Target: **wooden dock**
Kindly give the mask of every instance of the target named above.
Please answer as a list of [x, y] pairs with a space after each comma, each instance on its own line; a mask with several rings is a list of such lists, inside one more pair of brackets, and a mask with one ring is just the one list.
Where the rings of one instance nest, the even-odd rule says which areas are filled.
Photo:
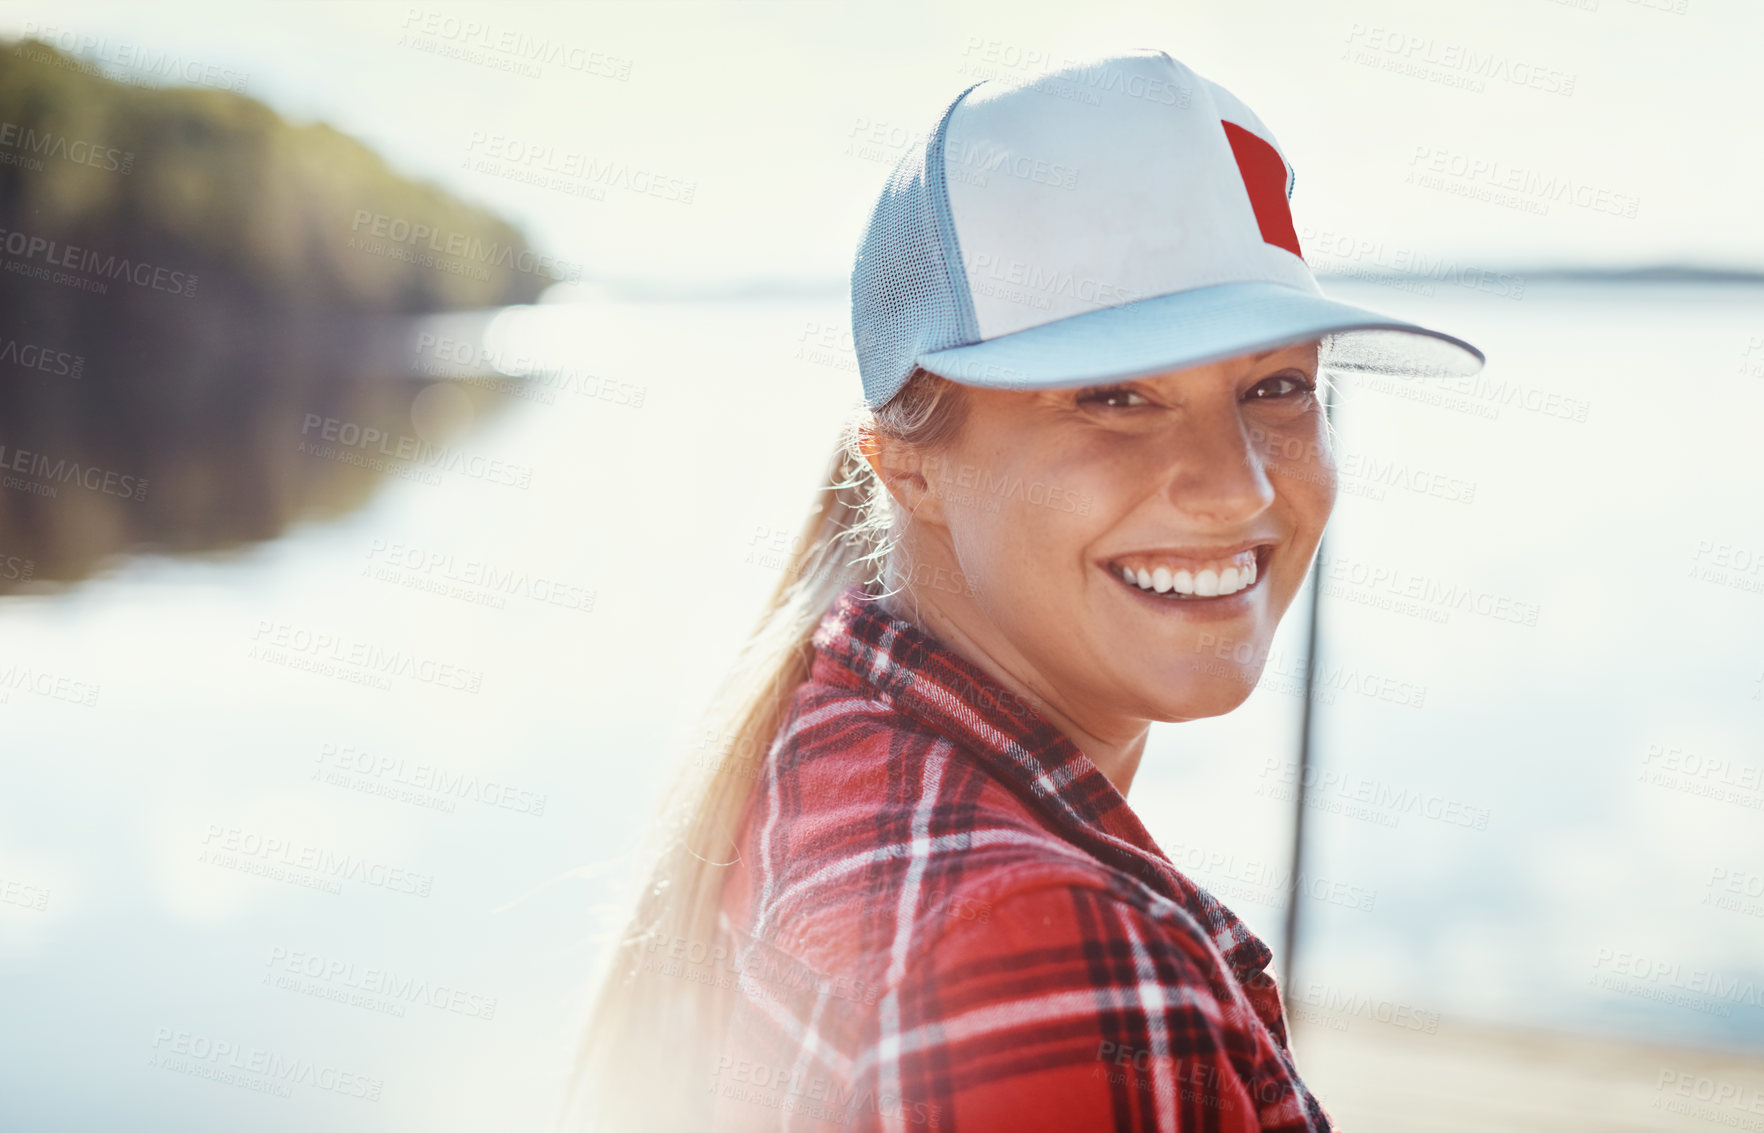
[[1578, 1035], [1487, 1027], [1440, 1020], [1432, 1034], [1352, 1016], [1330, 1016], [1309, 1010], [1293, 1021], [1292, 1045], [1301, 1076], [1346, 1133], [1555, 1133], [1741, 1130], [1764, 1132], [1764, 1053], [1721, 1052]]

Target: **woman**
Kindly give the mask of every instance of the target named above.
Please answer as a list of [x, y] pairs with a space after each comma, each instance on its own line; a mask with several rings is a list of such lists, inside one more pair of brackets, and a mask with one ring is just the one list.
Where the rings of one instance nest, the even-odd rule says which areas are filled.
[[1160, 51], [1136, 50], [1073, 65], [1028, 84], [979, 83], [960, 94], [895, 169], [874, 210], [853, 271], [853, 324], [867, 413], [848, 425], [797, 553], [728, 689], [727, 719], [664, 829], [662, 857], [597, 1003], [584, 1054], [591, 1100], [606, 1129], [1325, 1130], [1331, 1123], [1294, 1068], [1268, 948], [1225, 907], [1175, 869], [1126, 802], [1151, 724], [1229, 713], [1254, 689], [1278, 622], [1302, 584], [1335, 500], [1336, 480], [1321, 392], [1324, 368], [1473, 373], [1483, 357], [1459, 339], [1322, 297], [1303, 259], [1287, 207], [1294, 176], [1271, 133], [1239, 100]]

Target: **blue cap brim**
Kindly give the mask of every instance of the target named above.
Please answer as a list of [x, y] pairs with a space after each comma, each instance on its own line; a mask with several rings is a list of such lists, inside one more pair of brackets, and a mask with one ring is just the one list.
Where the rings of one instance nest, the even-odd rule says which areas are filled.
[[1146, 377], [1331, 336], [1327, 368], [1390, 375], [1467, 376], [1480, 371], [1486, 359], [1479, 349], [1454, 336], [1387, 315], [1277, 283], [1237, 282], [1198, 288], [1088, 312], [974, 344], [926, 352], [915, 360], [925, 369], [965, 385], [1020, 390], [1064, 388]]

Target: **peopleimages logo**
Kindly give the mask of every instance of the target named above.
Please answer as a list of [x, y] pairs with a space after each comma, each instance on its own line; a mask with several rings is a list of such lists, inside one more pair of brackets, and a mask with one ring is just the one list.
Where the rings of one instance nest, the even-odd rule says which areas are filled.
[[[457, 472], [470, 478], [523, 489], [530, 487], [533, 470], [531, 466], [514, 464], [497, 458], [468, 453], [452, 446], [433, 444], [419, 437], [392, 434], [373, 426], [363, 426], [354, 422], [307, 413], [304, 418], [298, 452], [323, 458], [359, 462], [348, 458], [385, 458], [370, 460], [370, 466], [381, 469], [404, 467], [422, 468], [438, 472]], [[319, 440], [332, 443], [320, 446]]]
[[697, 181], [671, 176], [621, 160], [517, 137], [473, 130], [466, 147], [465, 167], [482, 172], [603, 201], [606, 189], [619, 189], [684, 205], [693, 203]]
[[176, 52], [25, 19], [22, 23], [22, 36], [46, 43], [72, 57], [59, 56], [28, 43], [21, 54], [35, 62], [71, 70], [103, 79], [137, 85], [190, 85], [245, 92], [248, 78], [246, 73], [181, 55]]
[[393, 1014], [403, 1015], [402, 1006], [419, 1004], [483, 1021], [493, 1021], [499, 999], [374, 966], [359, 966], [354, 962], [318, 953], [273, 946], [263, 983], [347, 1003], [357, 997], [379, 997], [401, 1008]]
[[369, 887], [427, 898], [431, 893], [434, 876], [314, 845], [304, 844], [238, 827], [226, 827], [209, 822], [197, 860], [202, 863], [247, 872], [262, 873], [262, 869], [242, 868], [253, 862], [305, 872], [313, 876], [334, 881], [354, 881]]
[[383, 1079], [345, 1070], [331, 1064], [282, 1054], [245, 1043], [211, 1037], [201, 1033], [161, 1026], [156, 1028], [148, 1066], [212, 1080], [282, 1097], [291, 1097], [290, 1086], [302, 1085], [326, 1092], [377, 1102], [383, 1089]]
[[[24, 261], [40, 261], [45, 268], [58, 268], [92, 277], [130, 283], [136, 286], [192, 297], [196, 294], [197, 275], [113, 254], [104, 254], [17, 230], [0, 229], [0, 247], [7, 255], [23, 257]], [[36, 274], [27, 270], [23, 274]]]
[[[58, 158], [72, 163], [127, 175], [131, 172], [135, 156], [133, 152], [49, 131], [39, 131], [29, 126], [13, 122], [2, 122], [0, 126], [0, 148], [16, 149], [38, 157]], [[34, 169], [42, 169], [41, 162], [35, 162]]]
[[[1048, 308], [1052, 298], [1078, 301], [1094, 307], [1107, 307], [1121, 305], [1147, 297], [1145, 292], [1110, 280], [1076, 275], [1063, 269], [981, 253], [964, 254], [963, 260], [970, 286], [979, 291], [1038, 309]], [[1030, 298], [1026, 300], [998, 288], [1014, 288]]]
[[54, 376], [64, 376], [79, 380], [83, 375], [85, 360], [83, 356], [16, 339], [9, 339], [0, 335], [0, 365], [9, 365], [37, 371]]
[[373, 754], [353, 746], [325, 742], [315, 760], [340, 777], [338, 785], [350, 786], [365, 783], [393, 788], [407, 788], [452, 800], [462, 799], [523, 814], [543, 816], [548, 795], [467, 773], [454, 772], [432, 765], [386, 754]]
[[0, 442], [0, 473], [11, 472], [19, 476], [6, 476], [0, 481], [5, 487], [31, 491], [35, 494], [55, 496], [55, 484], [77, 486], [94, 492], [137, 500], [146, 499], [148, 479], [64, 458], [52, 459], [44, 453], [12, 447]]
[[483, 265], [508, 268], [526, 274], [537, 274], [561, 281], [578, 281], [583, 277], [583, 264], [539, 254], [510, 244], [485, 241], [476, 236], [456, 231], [444, 232], [431, 225], [356, 208], [351, 224], [352, 244], [370, 251], [379, 250], [362, 242], [366, 236], [400, 245], [418, 246], [442, 255]]
[[[468, 18], [464, 19], [439, 10], [412, 6], [407, 8], [403, 26], [407, 41], [412, 33], [454, 43], [466, 53], [462, 57], [471, 62], [486, 62], [483, 52], [492, 57], [502, 56], [506, 65], [500, 69], [514, 70], [528, 77], [541, 77], [540, 64], [555, 64], [578, 73], [624, 82], [629, 80], [632, 64], [631, 59], [587, 48], [583, 45], [530, 34], [517, 28], [502, 27]], [[411, 41], [405, 44], [422, 50], [427, 47], [419, 41]]]

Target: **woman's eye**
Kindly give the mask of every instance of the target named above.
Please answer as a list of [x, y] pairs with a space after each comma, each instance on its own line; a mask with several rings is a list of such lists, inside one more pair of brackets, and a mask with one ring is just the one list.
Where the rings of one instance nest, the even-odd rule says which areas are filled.
[[[1263, 380], [1251, 389], [1248, 396], [1253, 399], [1290, 399], [1309, 393], [1314, 393], [1317, 388], [1316, 383], [1303, 374], [1279, 374]], [[1280, 388], [1283, 382], [1285, 388]]]
[[1112, 408], [1132, 408], [1149, 403], [1142, 395], [1129, 387], [1119, 386], [1099, 388], [1087, 391], [1078, 398], [1080, 404], [1097, 404]]

